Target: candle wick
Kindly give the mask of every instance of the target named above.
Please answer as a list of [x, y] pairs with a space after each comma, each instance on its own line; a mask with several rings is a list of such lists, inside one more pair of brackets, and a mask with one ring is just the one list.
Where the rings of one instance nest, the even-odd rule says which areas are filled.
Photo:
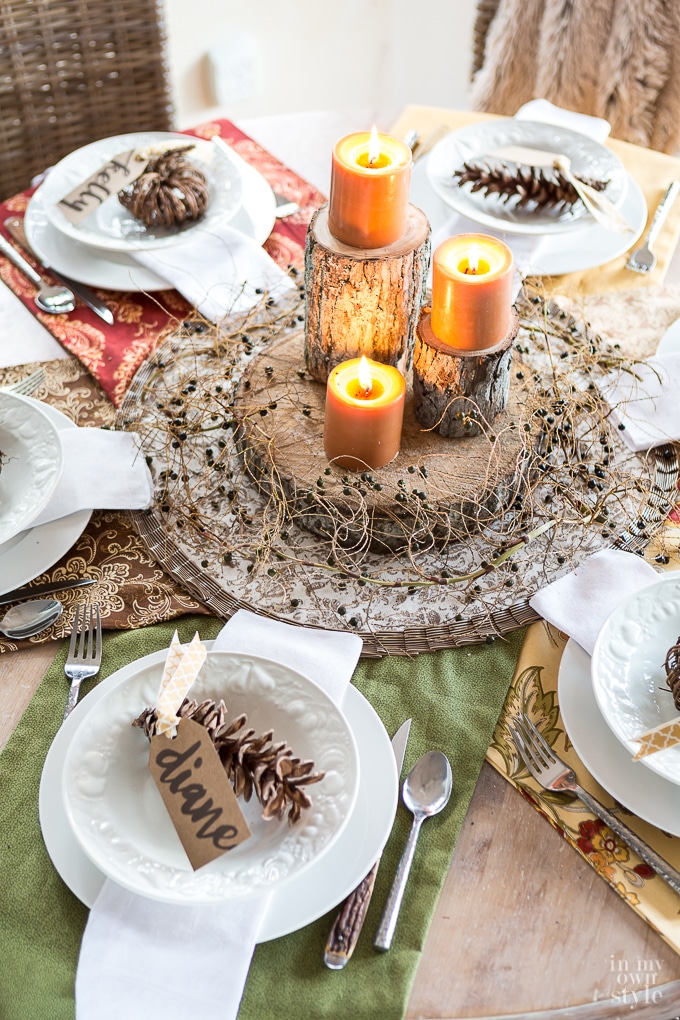
[[477, 269], [467, 266], [464, 271], [465, 275], [477, 275]]

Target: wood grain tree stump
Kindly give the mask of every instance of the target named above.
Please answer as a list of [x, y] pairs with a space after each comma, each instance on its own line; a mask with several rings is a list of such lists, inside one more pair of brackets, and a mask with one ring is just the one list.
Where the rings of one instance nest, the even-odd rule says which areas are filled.
[[274, 342], [248, 366], [235, 398], [234, 413], [239, 422], [239, 444], [247, 470], [265, 491], [273, 491], [294, 523], [341, 546], [386, 552], [443, 545], [466, 538], [491, 520], [524, 491], [527, 433], [523, 431], [525, 392], [524, 383], [513, 378], [507, 408], [496, 418], [497, 441], [484, 436], [465, 438], [453, 443], [433, 431], [424, 431], [414, 417], [412, 391], [408, 386], [400, 452], [390, 464], [378, 469], [350, 473], [329, 462], [323, 448], [325, 386], [311, 378], [304, 368], [303, 335], [302, 330]]
[[514, 307], [511, 311], [511, 327], [506, 337], [493, 347], [482, 351], [469, 351], [452, 347], [440, 341], [432, 331], [430, 310], [424, 310], [418, 324], [413, 359], [414, 414], [424, 428], [435, 429], [441, 436], [454, 438], [476, 436], [489, 429], [496, 416], [506, 407], [510, 385], [510, 369], [513, 344], [518, 332], [518, 317]]
[[316, 212], [308, 228], [305, 258], [306, 314], [305, 337], [305, 358], [307, 370], [314, 379], [325, 383], [332, 369], [341, 362], [364, 354], [374, 360], [395, 366], [405, 373], [409, 363], [430, 262], [430, 228], [426, 215], [413, 206], [409, 206], [406, 232], [400, 240], [387, 247], [375, 249], [359, 249], [343, 244], [329, 232], [327, 206]]

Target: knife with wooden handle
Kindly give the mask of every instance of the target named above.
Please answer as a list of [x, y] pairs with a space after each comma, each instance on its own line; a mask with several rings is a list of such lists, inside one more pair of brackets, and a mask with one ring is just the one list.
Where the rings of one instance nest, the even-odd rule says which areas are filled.
[[[344, 968], [354, 951], [369, 906], [380, 861], [379, 856], [369, 873], [343, 903], [330, 931], [325, 950], [324, 963], [329, 969], [336, 970]], [[400, 775], [412, 720], [408, 719], [399, 727], [392, 740], [398, 775]]]
[[88, 307], [109, 325], [113, 325], [114, 317], [111, 311], [94, 293], [88, 286], [62, 274], [39, 256], [32, 248], [26, 236], [22, 219], [13, 215], [4, 221], [5, 228], [12, 238], [16, 242], [46, 270], [50, 272], [55, 278], [64, 284]]

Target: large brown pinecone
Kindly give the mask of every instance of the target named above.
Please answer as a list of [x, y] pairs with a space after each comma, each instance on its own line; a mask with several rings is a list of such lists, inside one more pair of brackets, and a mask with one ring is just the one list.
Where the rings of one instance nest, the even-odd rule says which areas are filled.
[[195, 147], [191, 145], [170, 149], [150, 159], [143, 173], [130, 185], [118, 193], [119, 202], [148, 227], [170, 227], [197, 220], [206, 212], [209, 196], [207, 180], [203, 172], [186, 159], [186, 153]]
[[[486, 195], [497, 194], [504, 197], [505, 203], [517, 197], [515, 208], [523, 208], [532, 203], [538, 208], [569, 208], [581, 199], [572, 183], [558, 170], [518, 165], [509, 166], [505, 164], [479, 164], [464, 162], [463, 168], [454, 172], [453, 176], [459, 187], [472, 183], [471, 192], [482, 192]], [[578, 180], [598, 191], [604, 190], [609, 182], [577, 176]]]
[[[312, 802], [304, 788], [324, 778], [324, 772], [313, 773], [314, 763], [297, 758], [285, 742], [274, 743], [272, 729], [257, 737], [253, 728], [247, 728], [247, 716], [243, 714], [227, 723], [227, 708], [222, 700], [218, 704], [209, 698], [201, 703], [185, 698], [177, 713], [180, 717], [192, 719], [205, 727], [215, 746], [236, 794], [249, 802], [254, 792], [263, 809], [262, 816], [266, 821], [273, 818], [282, 819], [287, 812], [290, 825], [299, 820], [302, 809], [311, 808]], [[148, 707], [132, 723], [143, 730], [148, 738], [156, 734], [157, 709]]]
[[667, 654], [666, 659], [664, 664], [667, 676], [666, 679], [667, 684], [673, 695], [674, 704], [676, 709], [680, 712], [680, 635], [675, 645], [670, 648]]

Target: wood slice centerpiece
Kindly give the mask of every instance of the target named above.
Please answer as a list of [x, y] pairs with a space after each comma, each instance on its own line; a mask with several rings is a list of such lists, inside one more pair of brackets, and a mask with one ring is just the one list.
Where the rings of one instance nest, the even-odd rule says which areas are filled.
[[297, 524], [340, 545], [386, 552], [442, 545], [465, 538], [498, 515], [499, 511], [513, 501], [522, 489], [527, 436], [521, 427], [525, 392], [521, 381], [512, 379], [507, 406], [493, 423], [497, 438], [481, 435], [452, 442], [431, 430], [423, 430], [414, 417], [413, 392], [408, 387], [400, 453], [390, 464], [379, 469], [351, 473], [328, 462], [323, 445], [325, 386], [311, 378], [305, 367], [302, 330], [279, 339], [252, 360], [235, 395], [234, 413], [239, 422], [239, 442], [247, 470], [257, 482], [280, 498]]
[[305, 350], [306, 368], [312, 378], [325, 383], [332, 369], [343, 361], [363, 355], [398, 368], [404, 373], [408, 365], [423, 297], [430, 258], [430, 227], [425, 213], [413, 206], [409, 206], [405, 233], [399, 240], [384, 248], [366, 249], [351, 247], [338, 240], [329, 230], [327, 206], [318, 210], [310, 223], [307, 236], [305, 260], [306, 305]]

